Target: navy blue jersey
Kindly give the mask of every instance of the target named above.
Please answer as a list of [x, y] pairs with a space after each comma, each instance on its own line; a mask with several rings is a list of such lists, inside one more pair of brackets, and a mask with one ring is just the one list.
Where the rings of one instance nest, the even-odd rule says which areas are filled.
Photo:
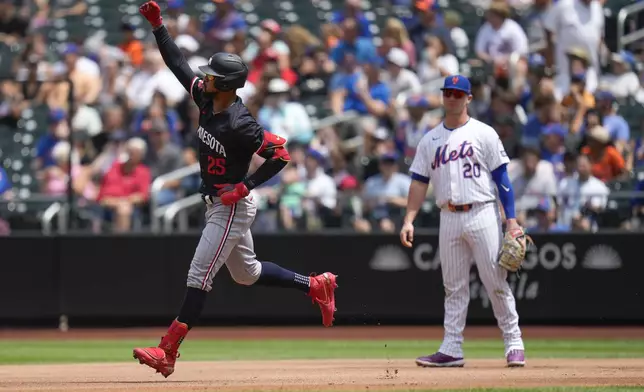
[[239, 97], [235, 101], [230, 107], [218, 113], [214, 113], [212, 101], [203, 90], [203, 81], [195, 76], [190, 89], [191, 97], [200, 108], [199, 127], [196, 131], [197, 135], [202, 184], [201, 191], [207, 194], [216, 194], [214, 185], [239, 183], [244, 179], [249, 169], [253, 154], [258, 152], [263, 143], [264, 130], [250, 113]]
[[[183, 55], [170, 36], [165, 26], [160, 26], [153, 31], [162, 56], [166, 64], [189, 94], [200, 110], [198, 129], [194, 131], [198, 141], [199, 159], [202, 183], [200, 191], [205, 194], [216, 195], [218, 190], [214, 185], [245, 183], [248, 189], [252, 189], [272, 177], [286, 165], [290, 158], [284, 147], [286, 140], [264, 130], [250, 113], [239, 97], [226, 109], [218, 113], [214, 113], [212, 96], [204, 91], [204, 81], [193, 72]], [[254, 154], [258, 154], [267, 160], [252, 176], [246, 177]]]

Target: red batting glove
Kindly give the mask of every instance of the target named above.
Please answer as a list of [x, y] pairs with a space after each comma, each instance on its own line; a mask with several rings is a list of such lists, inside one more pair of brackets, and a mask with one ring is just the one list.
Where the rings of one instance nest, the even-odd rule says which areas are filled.
[[146, 18], [153, 28], [157, 28], [163, 24], [163, 21], [161, 15], [161, 10], [158, 4], [154, 1], [148, 1], [140, 6], [139, 11], [142, 15]]
[[244, 183], [238, 183], [234, 185], [227, 184], [225, 185], [215, 185], [219, 190], [216, 195], [221, 198], [222, 204], [227, 205], [231, 205], [236, 203], [240, 200], [248, 196], [250, 192]]

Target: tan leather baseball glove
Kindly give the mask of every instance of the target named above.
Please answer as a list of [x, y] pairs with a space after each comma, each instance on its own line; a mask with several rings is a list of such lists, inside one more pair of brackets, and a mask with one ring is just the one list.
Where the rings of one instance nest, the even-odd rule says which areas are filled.
[[508, 271], [515, 272], [519, 270], [523, 261], [525, 258], [528, 244], [534, 245], [532, 238], [526, 234], [522, 228], [519, 228], [506, 232], [499, 254], [498, 261], [499, 264]]

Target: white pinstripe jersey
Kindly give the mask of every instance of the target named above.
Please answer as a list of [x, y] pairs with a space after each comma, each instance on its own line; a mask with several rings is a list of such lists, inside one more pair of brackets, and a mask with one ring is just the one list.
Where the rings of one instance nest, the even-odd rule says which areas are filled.
[[496, 200], [497, 191], [491, 172], [503, 164], [507, 164], [509, 160], [502, 143], [495, 130], [491, 127], [471, 117], [468, 122], [462, 126], [452, 130], [445, 128], [442, 122], [423, 137], [418, 146], [410, 171], [419, 175], [429, 178], [432, 183], [437, 206], [443, 207], [449, 202], [455, 205], [469, 204]]

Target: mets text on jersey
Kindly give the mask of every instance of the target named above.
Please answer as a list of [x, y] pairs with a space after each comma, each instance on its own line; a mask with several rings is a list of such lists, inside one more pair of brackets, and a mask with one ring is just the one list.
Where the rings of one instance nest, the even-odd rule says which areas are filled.
[[202, 142], [208, 146], [218, 154], [226, 158], [226, 153], [223, 145], [213, 137], [210, 133], [200, 126], [197, 131], [199, 137]]
[[465, 140], [460, 146], [460, 151], [457, 150], [453, 150], [447, 153], [448, 147], [448, 143], [436, 150], [435, 158], [431, 165], [431, 169], [435, 169], [451, 161], [456, 161], [459, 159], [461, 159], [474, 156], [474, 150], [471, 143]]

